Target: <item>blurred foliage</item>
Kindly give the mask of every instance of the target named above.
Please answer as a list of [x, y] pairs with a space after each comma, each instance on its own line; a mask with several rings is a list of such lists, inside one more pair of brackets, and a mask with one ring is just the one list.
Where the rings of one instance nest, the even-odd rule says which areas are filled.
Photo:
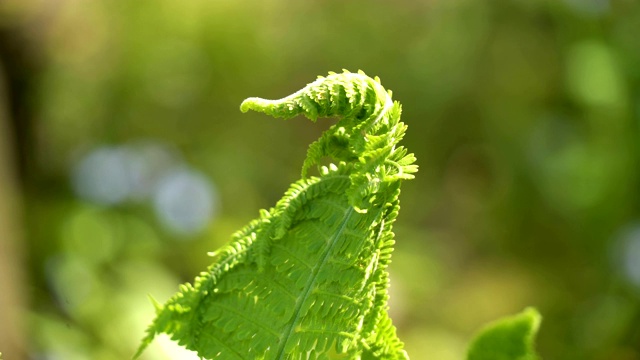
[[[131, 356], [154, 312], [145, 294], [163, 300], [210, 263], [202, 254], [218, 247], [261, 208], [271, 207], [299, 172], [307, 145], [328, 125], [299, 119], [284, 122], [238, 112], [241, 99], [256, 95], [274, 98], [293, 92], [317, 74], [346, 69], [378, 75], [404, 107], [403, 119], [409, 126], [405, 145], [416, 154], [421, 169], [415, 181], [405, 183], [392, 271], [391, 310], [412, 358], [461, 359], [474, 328], [487, 321], [534, 304], [546, 318], [537, 346], [542, 357], [565, 359], [640, 359], [640, 198], [639, 194], [640, 48], [640, 4], [632, 0], [580, 0], [322, 1], [100, 0], [5, 0], [0, 3], [0, 25], [6, 43], [22, 52], [3, 51], [1, 60], [9, 81], [18, 82], [22, 118], [14, 118], [25, 213], [29, 307], [29, 352], [34, 359], [122, 359]], [[74, 188], [73, 175], [80, 161], [97, 148], [138, 146], [141, 142], [156, 144], [177, 159], [174, 163], [205, 175], [219, 199], [210, 221], [196, 233], [173, 232], [155, 212], [151, 181], [146, 195], [125, 194], [115, 203], [96, 203]], [[162, 342], [147, 354], [148, 359], [176, 359], [175, 350]]]

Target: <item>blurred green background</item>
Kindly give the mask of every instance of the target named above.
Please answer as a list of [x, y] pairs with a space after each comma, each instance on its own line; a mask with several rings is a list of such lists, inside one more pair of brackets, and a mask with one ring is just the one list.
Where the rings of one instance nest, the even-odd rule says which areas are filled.
[[[377, 76], [403, 105], [403, 121], [410, 126], [404, 144], [417, 156], [420, 169], [416, 179], [403, 184], [402, 210], [396, 226], [397, 245], [391, 270], [391, 314], [412, 359], [462, 360], [472, 332], [487, 321], [536, 305], [544, 317], [537, 348], [545, 359], [640, 360], [640, 74], [640, 2], [633, 0], [446, 0], [348, 1], [224, 0], [2, 0], [0, 6], [0, 349], [6, 359], [120, 360], [131, 357], [154, 313], [146, 294], [163, 301], [210, 263], [206, 254], [227, 241], [231, 233], [277, 201], [288, 185], [297, 178], [308, 146], [332, 121], [283, 120], [238, 112], [240, 102], [251, 95], [279, 99], [329, 71], [358, 70]], [[197, 359], [163, 338], [144, 354], [144, 359]]]

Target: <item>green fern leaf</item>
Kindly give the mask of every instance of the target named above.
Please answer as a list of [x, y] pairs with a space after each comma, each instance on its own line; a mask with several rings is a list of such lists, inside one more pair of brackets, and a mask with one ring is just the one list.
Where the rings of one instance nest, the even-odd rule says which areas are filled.
[[[191, 284], [185, 284], [165, 305], [157, 305], [157, 314], [136, 356], [160, 333], [167, 333], [176, 341], [206, 359], [408, 359], [387, 313], [389, 277], [387, 271], [394, 243], [392, 227], [399, 210], [400, 183], [416, 172], [415, 157], [396, 145], [401, 139], [407, 126], [400, 122], [400, 106], [382, 86], [379, 79], [345, 71], [320, 78], [294, 94], [279, 100], [249, 98], [242, 103], [241, 111], [253, 110], [277, 117], [291, 118], [301, 114], [314, 121], [320, 117], [340, 117], [339, 121], [310, 146], [302, 171], [302, 178], [292, 184], [274, 208], [261, 211], [258, 218], [233, 235], [231, 242], [213, 254], [214, 263]], [[316, 165], [319, 176], [307, 176], [307, 171]], [[330, 166], [320, 166], [320, 161], [328, 157], [334, 161]]]

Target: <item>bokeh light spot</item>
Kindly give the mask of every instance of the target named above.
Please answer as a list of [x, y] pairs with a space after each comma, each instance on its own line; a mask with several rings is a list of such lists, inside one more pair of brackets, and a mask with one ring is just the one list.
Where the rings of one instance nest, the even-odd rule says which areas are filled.
[[173, 172], [168, 174], [159, 182], [154, 195], [154, 205], [157, 216], [169, 229], [179, 234], [187, 235], [194, 234], [201, 231], [205, 228], [216, 212], [217, 194], [212, 185], [203, 175], [195, 171], [186, 169], [177, 169]]
[[614, 262], [627, 281], [640, 290], [640, 224], [635, 224], [629, 226], [622, 230], [617, 242], [615, 252]]
[[116, 147], [104, 147], [94, 150], [82, 159], [74, 170], [72, 175], [73, 187], [78, 196], [87, 200], [100, 204], [109, 205], [116, 204], [125, 200], [130, 192], [130, 182], [128, 176], [130, 172], [130, 163], [125, 152]]
[[566, 78], [568, 90], [576, 99], [589, 105], [612, 106], [621, 105], [625, 97], [622, 78], [617, 65], [616, 58], [611, 50], [606, 44], [595, 41], [585, 41], [573, 46], [569, 51], [567, 61], [567, 69]]
[[98, 148], [92, 151], [79, 161], [72, 174], [73, 187], [77, 195], [85, 200], [104, 205], [114, 205], [129, 200], [142, 200], [151, 194], [158, 180], [167, 172], [179, 164], [180, 160], [177, 155], [161, 143], [152, 141], [139, 142], [120, 146], [106, 146]]

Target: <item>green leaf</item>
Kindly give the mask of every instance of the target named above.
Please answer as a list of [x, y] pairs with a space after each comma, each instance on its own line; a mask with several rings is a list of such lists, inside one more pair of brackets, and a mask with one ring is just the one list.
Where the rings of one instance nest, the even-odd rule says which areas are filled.
[[[213, 263], [190, 284], [183, 284], [178, 292], [163, 305], [155, 304], [157, 316], [149, 328], [136, 357], [160, 333], [169, 334], [172, 339], [206, 359], [252, 360], [257, 359], [409, 359], [387, 313], [389, 276], [387, 270], [394, 244], [392, 226], [398, 214], [400, 182], [412, 178], [417, 169], [414, 156], [397, 144], [407, 128], [400, 120], [400, 106], [382, 86], [379, 79], [345, 71], [319, 78], [298, 92], [279, 100], [249, 98], [242, 103], [241, 111], [253, 110], [277, 117], [291, 118], [301, 114], [314, 121], [320, 117], [338, 117], [339, 121], [323, 133], [320, 139], [311, 144], [302, 167], [302, 177], [293, 183], [272, 209], [259, 211], [259, 217], [234, 234], [227, 245], [213, 253]], [[319, 176], [307, 176], [307, 170], [316, 166]], [[326, 157], [334, 162], [329, 166], [319, 166]]]
[[534, 341], [541, 322], [541, 316], [535, 308], [528, 308], [516, 315], [498, 320], [487, 325], [476, 334], [469, 348], [467, 355], [467, 360], [535, 360], [539, 359], [534, 350]]

